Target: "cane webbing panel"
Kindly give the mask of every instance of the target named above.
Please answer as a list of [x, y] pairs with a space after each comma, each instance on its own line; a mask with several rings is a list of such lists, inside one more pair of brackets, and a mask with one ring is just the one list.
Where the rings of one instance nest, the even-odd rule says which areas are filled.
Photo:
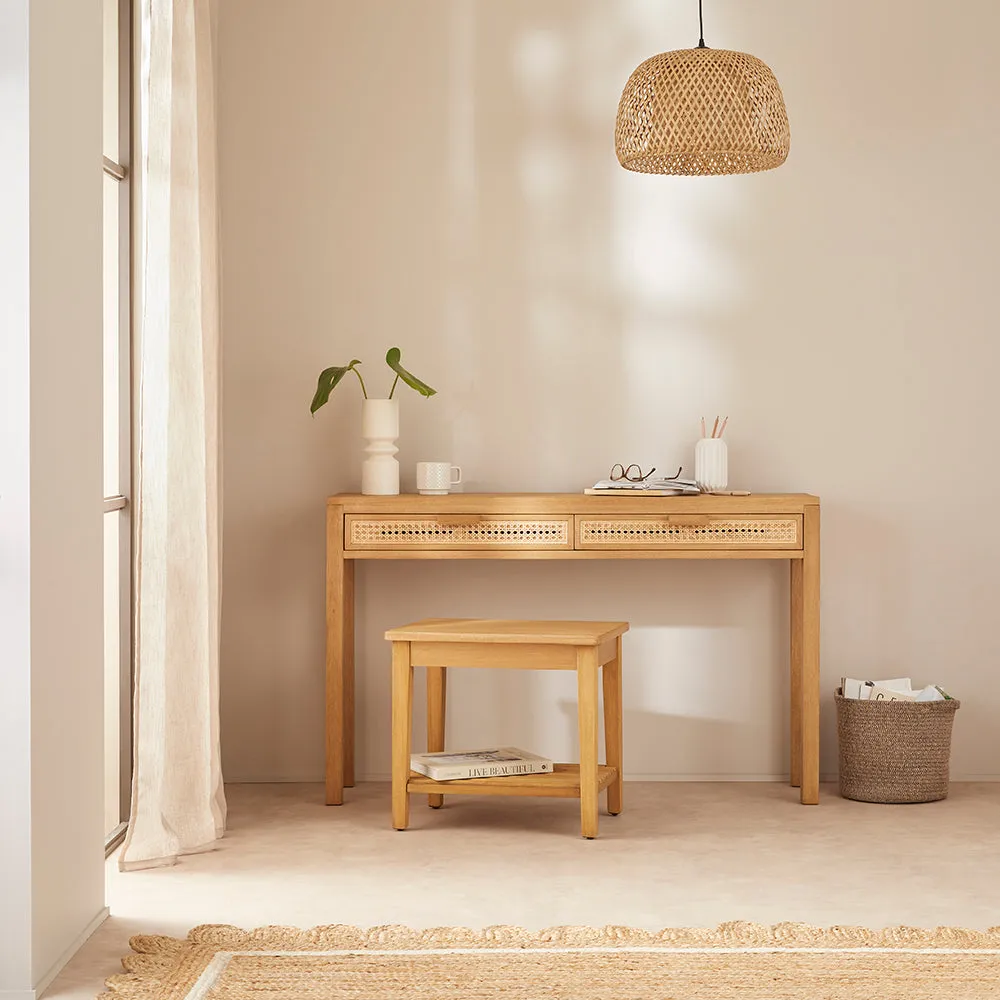
[[540, 548], [572, 548], [571, 520], [567, 518], [535, 518], [471, 517], [466, 521], [451, 521], [446, 518], [424, 517], [376, 517], [348, 516], [347, 547], [357, 549], [391, 549], [424, 548], [461, 549], [517, 547]]
[[577, 518], [577, 543], [580, 548], [615, 547], [706, 547], [739, 548], [750, 547], [773, 548], [801, 548], [800, 517], [790, 517], [707, 518], [702, 523], [679, 523], [660, 518]]

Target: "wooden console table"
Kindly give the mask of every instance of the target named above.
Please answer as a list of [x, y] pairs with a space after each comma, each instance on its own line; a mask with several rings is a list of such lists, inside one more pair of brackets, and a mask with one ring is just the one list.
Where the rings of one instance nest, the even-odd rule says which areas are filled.
[[326, 802], [334, 806], [343, 803], [343, 788], [354, 784], [354, 568], [357, 560], [374, 559], [782, 559], [790, 562], [790, 679], [791, 785], [799, 787], [802, 804], [818, 803], [819, 763], [819, 677], [820, 531], [819, 498], [808, 494], [672, 497], [607, 497], [577, 494], [457, 494], [438, 496], [407, 494], [395, 496], [335, 495], [327, 501]]

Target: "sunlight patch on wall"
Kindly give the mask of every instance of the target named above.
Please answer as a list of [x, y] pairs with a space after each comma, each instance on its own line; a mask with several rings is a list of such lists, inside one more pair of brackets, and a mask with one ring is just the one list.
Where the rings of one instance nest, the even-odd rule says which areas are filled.
[[526, 97], [530, 97], [533, 106], [541, 105], [541, 110], [546, 110], [544, 106], [547, 101], [555, 100], [564, 87], [567, 57], [565, 37], [552, 30], [537, 28], [524, 34], [514, 49], [513, 58], [514, 75]]
[[727, 222], [738, 209], [738, 192], [732, 178], [686, 178], [639, 175], [621, 170], [615, 174], [614, 195], [613, 263], [617, 287], [637, 305], [710, 313], [729, 310], [741, 292], [741, 281], [734, 254], [727, 250], [725, 242]]

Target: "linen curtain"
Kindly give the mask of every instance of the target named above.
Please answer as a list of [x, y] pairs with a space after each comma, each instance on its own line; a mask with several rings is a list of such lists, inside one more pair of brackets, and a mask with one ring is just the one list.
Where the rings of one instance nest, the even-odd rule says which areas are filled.
[[210, 849], [224, 831], [226, 812], [220, 760], [219, 707], [220, 529], [218, 228], [216, 190], [216, 141], [210, 0], [142, 0], [139, 147], [137, 155], [141, 318], [137, 341], [139, 370], [136, 505], [136, 659], [131, 819], [119, 863], [122, 871], [175, 863], [179, 855]]

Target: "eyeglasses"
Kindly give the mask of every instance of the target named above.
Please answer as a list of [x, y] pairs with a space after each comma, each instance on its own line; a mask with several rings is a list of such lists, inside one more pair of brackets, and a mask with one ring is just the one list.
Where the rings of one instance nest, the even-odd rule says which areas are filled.
[[635, 464], [624, 466], [620, 463], [616, 463], [611, 469], [610, 478], [613, 481], [627, 480], [633, 482], [641, 482], [648, 478], [655, 471], [655, 467], [651, 468], [647, 473], [643, 474], [639, 465]]
[[[617, 463], [611, 468], [610, 481], [618, 481], [625, 480], [631, 482], [642, 482], [649, 478], [656, 470], [654, 466], [648, 472], [644, 474], [639, 465], [633, 463], [625, 467], [621, 463]], [[675, 475], [670, 477], [663, 477], [668, 480], [679, 478], [684, 468], [679, 467]]]

